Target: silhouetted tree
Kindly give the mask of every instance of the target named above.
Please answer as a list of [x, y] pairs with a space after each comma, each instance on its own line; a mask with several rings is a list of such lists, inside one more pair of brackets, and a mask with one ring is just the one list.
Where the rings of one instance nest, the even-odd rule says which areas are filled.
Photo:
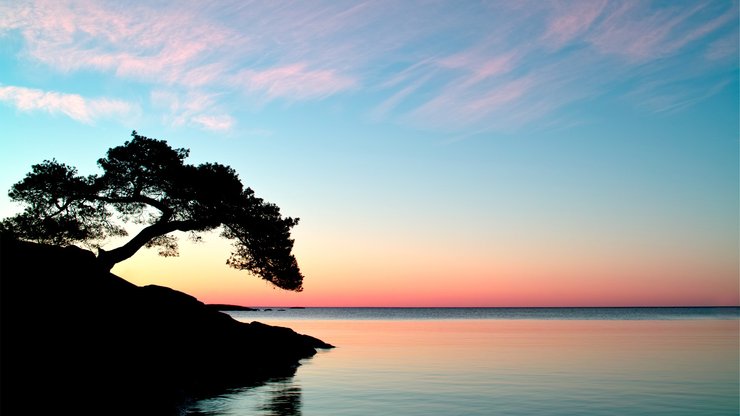
[[[297, 218], [283, 217], [278, 207], [255, 196], [252, 189], [244, 187], [232, 167], [214, 163], [207, 163], [196, 166], [184, 163], [189, 154], [189, 149], [173, 149], [164, 141], [141, 136], [134, 130], [131, 140], [108, 150], [106, 157], [98, 160], [103, 175], [79, 176], [75, 168], [52, 159], [34, 166], [23, 180], [13, 185], [9, 193], [11, 199], [25, 204], [24, 212], [2, 221], [2, 229], [22, 239], [60, 245], [82, 242], [97, 248], [99, 264], [109, 270], [117, 263], [129, 258], [142, 247], [158, 247], [162, 256], [178, 256], [177, 238], [170, 233], [177, 231], [191, 232], [193, 239], [200, 239], [198, 233], [221, 228], [221, 236], [234, 241], [234, 250], [226, 263], [237, 269], [246, 270], [284, 289], [301, 291], [303, 277], [292, 253], [293, 241], [290, 237], [290, 229], [299, 222]], [[128, 235], [122, 225], [128, 222], [143, 225], [142, 229], [125, 244], [109, 251], [101, 249], [98, 243], [105, 238]]]

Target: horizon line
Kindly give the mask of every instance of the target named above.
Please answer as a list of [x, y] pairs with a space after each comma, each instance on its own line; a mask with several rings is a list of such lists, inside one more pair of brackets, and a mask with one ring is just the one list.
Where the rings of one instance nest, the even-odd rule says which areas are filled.
[[267, 305], [263, 306], [247, 306], [234, 304], [212, 303], [204, 303], [207, 305], [219, 305], [252, 308], [272, 308], [295, 309], [322, 308], [346, 308], [367, 309], [374, 308], [378, 309], [382, 308], [389, 309], [600, 309], [626, 309], [649, 308], [656, 309], [661, 308], [666, 309], [687, 308], [740, 308], [740, 305], [707, 305], [657, 306], [648, 306], [644, 305], [638, 306], [294, 306]]

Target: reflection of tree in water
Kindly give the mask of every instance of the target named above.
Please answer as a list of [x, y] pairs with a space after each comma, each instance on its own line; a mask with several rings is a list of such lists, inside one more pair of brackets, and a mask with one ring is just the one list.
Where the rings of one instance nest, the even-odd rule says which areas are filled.
[[302, 391], [299, 385], [295, 384], [293, 378], [292, 377], [274, 381], [268, 384], [270, 388], [266, 402], [260, 406], [260, 410], [263, 412], [264, 416], [299, 416], [303, 413], [301, 412], [302, 402]]
[[191, 416], [216, 416], [239, 415], [274, 416], [302, 416], [302, 390], [292, 377], [276, 378], [258, 385], [236, 389], [194, 402], [184, 408], [184, 415]]

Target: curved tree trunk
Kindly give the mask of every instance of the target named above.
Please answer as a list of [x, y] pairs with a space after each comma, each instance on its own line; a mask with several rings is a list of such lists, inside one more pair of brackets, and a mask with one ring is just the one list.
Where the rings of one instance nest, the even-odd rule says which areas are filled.
[[99, 263], [106, 271], [110, 271], [114, 265], [133, 256], [136, 252], [154, 238], [167, 234], [174, 231], [190, 231], [197, 228], [197, 223], [194, 221], [173, 221], [171, 222], [158, 222], [143, 229], [127, 243], [122, 246], [109, 251], [100, 249], [97, 258]]

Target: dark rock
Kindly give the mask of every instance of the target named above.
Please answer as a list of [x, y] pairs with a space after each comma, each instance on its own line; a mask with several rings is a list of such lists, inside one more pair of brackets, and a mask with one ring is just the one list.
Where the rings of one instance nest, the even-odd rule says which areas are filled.
[[241, 323], [186, 294], [167, 288], [154, 285], [139, 287], [98, 268], [95, 257], [91, 252], [77, 248], [62, 248], [3, 239], [0, 248], [0, 307], [2, 390], [2, 414], [119, 414], [158, 415], [177, 414], [177, 408], [185, 399], [218, 391], [226, 387], [254, 385], [273, 377], [283, 377], [293, 375], [300, 360], [313, 356], [318, 348], [333, 347], [311, 336], [297, 334], [289, 328], [274, 327], [255, 322]]

